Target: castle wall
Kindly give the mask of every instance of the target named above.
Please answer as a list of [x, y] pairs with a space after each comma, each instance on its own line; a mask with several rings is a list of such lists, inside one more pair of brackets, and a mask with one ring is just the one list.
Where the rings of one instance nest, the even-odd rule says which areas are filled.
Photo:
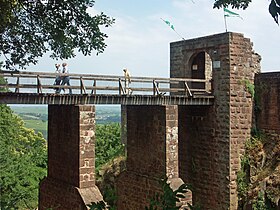
[[276, 72], [272, 73], [262, 73], [257, 75], [255, 80], [256, 98], [256, 115], [257, 127], [262, 130], [267, 132], [272, 133], [280, 134], [280, 72]]

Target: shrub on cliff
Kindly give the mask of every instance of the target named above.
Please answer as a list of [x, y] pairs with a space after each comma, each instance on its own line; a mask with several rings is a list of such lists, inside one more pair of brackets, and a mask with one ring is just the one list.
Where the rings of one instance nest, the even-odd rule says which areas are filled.
[[239, 201], [239, 209], [246, 209], [247, 206], [251, 206], [252, 210], [262, 210], [260, 209], [272, 210], [277, 209], [277, 205], [279, 205], [280, 197], [280, 161], [279, 157], [280, 151], [280, 139], [275, 135], [267, 135], [259, 134], [259, 136], [253, 137], [246, 142], [246, 147], [245, 154], [241, 161], [241, 171], [238, 172], [237, 181], [238, 185]]

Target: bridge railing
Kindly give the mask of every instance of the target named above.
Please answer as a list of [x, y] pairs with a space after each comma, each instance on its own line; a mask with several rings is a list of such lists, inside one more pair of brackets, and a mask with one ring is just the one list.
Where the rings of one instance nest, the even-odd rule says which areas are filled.
[[[204, 84], [205, 88], [207, 82], [211, 82], [203, 79], [179, 78], [166, 78], [144, 77], [131, 77], [131, 83], [129, 83], [124, 76], [101, 75], [87, 74], [61, 74], [41, 72], [30, 72], [24, 71], [20, 72], [0, 71], [0, 76], [4, 77], [7, 81], [7, 84], [1, 85], [0, 83], [0, 87], [9, 89], [11, 91], [17, 93], [55, 93], [55, 89], [59, 88], [67, 90], [71, 88], [74, 94], [89, 94], [128, 95], [169, 95], [179, 95], [191, 96], [194, 94], [208, 94], [211, 93], [204, 88], [192, 88], [192, 84], [199, 83]], [[54, 83], [56, 76], [64, 77], [69, 75], [71, 85], [69, 86], [55, 85]]]

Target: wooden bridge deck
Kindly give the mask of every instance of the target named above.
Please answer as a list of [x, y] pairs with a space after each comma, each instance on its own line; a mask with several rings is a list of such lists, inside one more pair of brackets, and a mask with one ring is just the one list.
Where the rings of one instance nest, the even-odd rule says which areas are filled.
[[[61, 74], [38, 72], [16, 72], [0, 71], [0, 75], [7, 80], [7, 84], [0, 85], [0, 104], [63, 104], [67, 105], [72, 104], [111, 104], [134, 105], [212, 105], [214, 100], [212, 94], [204, 89], [191, 89], [193, 83], [205, 83], [209, 81], [199, 79], [179, 78], [162, 78], [140, 77], [131, 77], [131, 82], [128, 88], [128, 84], [123, 76], [94, 75], [86, 74], [69, 74], [71, 86], [54, 85], [55, 76], [66, 76]], [[66, 92], [55, 93], [55, 88], [64, 88]], [[72, 88], [72, 94], [69, 94], [69, 88]], [[3, 92], [3, 90], [8, 90], [8, 92]]]
[[176, 96], [163, 96], [141, 95], [120, 96], [118, 95], [100, 95], [74, 94], [70, 95], [66, 94], [53, 94], [21, 93], [5, 93], [1, 92], [0, 95], [0, 103], [5, 104], [63, 104], [67, 105], [72, 104], [111, 104], [134, 105], [212, 105], [214, 96], [196, 96], [192, 97]]

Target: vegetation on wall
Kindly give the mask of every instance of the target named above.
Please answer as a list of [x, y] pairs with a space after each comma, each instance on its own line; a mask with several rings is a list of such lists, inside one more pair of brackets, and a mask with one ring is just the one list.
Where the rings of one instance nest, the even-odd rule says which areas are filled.
[[[157, 209], [166, 210], [178, 210], [182, 208], [182, 203], [180, 203], [180, 199], [184, 199], [185, 197], [185, 193], [186, 193], [191, 190], [189, 185], [184, 183], [180, 185], [178, 189], [174, 190], [171, 188], [170, 183], [166, 177], [165, 179], [161, 179], [159, 184], [160, 184], [162, 191], [162, 193], [156, 193], [154, 197], [150, 199], [149, 206], [144, 208], [146, 209], [144, 210], [159, 210]], [[188, 203], [188, 206], [190, 210], [200, 210], [200, 206], [194, 206]]]
[[[183, 207], [181, 203], [180, 204], [180, 199], [184, 199], [186, 195], [184, 195], [187, 191], [191, 190], [189, 185], [185, 184], [182, 184], [178, 189], [174, 190], [171, 188], [170, 183], [167, 178], [163, 179], [160, 179], [159, 182], [162, 192], [163, 193], [156, 193], [153, 198], [149, 198], [149, 206], [145, 206], [145, 210], [178, 210], [182, 208]], [[114, 206], [109, 205], [103, 201], [102, 201], [97, 202], [89, 204], [90, 210], [106, 210], [104, 209], [114, 210], [117, 208]], [[188, 208], [191, 210], [201, 210], [201, 207], [198, 205], [194, 205], [188, 204]]]
[[104, 201], [101, 201], [97, 203], [93, 203], [90, 205], [91, 209], [105, 209], [106, 205], [106, 209], [115, 210], [117, 209], [117, 201], [116, 184], [116, 180], [120, 173], [124, 171], [126, 168], [125, 162], [126, 158], [123, 156], [119, 156], [110, 161], [101, 167], [100, 168], [97, 172], [96, 177], [96, 184], [101, 192], [103, 196]]
[[241, 80], [240, 83], [241, 84], [243, 85], [246, 92], [250, 93], [251, 97], [254, 98], [255, 98], [255, 87], [254, 82], [253, 84], [250, 80], [246, 79], [243, 79], [245, 80]]
[[249, 205], [254, 210], [272, 210], [277, 208], [275, 207], [279, 204], [280, 196], [280, 161], [279, 157], [280, 151], [280, 140], [263, 134], [258, 133], [258, 135], [250, 138], [246, 143], [245, 148], [245, 154], [241, 160], [241, 169], [238, 173], [237, 178], [238, 187], [239, 203], [239, 209], [246, 209]]
[[252, 98], [256, 97], [255, 96], [255, 87], [253, 83], [248, 80], [245, 80], [245, 86], [247, 91], [251, 94]]

